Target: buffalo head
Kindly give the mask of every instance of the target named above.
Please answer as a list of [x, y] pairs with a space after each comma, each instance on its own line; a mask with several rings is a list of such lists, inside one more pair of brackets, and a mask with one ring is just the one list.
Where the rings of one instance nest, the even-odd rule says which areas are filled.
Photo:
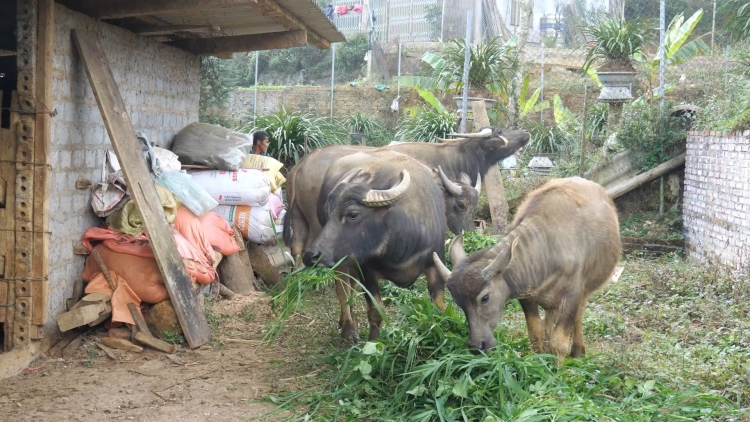
[[390, 188], [381, 190], [372, 189], [369, 185], [371, 176], [356, 168], [345, 175], [329, 194], [324, 206], [328, 219], [321, 232], [312, 244], [310, 249], [303, 254], [304, 265], [332, 266], [342, 258], [347, 257], [362, 263], [386, 247], [388, 240], [386, 219], [391, 206], [401, 200], [409, 189], [411, 182], [410, 173], [406, 170], [401, 171], [401, 180]]
[[481, 192], [481, 176], [477, 174], [477, 180], [476, 185], [472, 186], [470, 177], [465, 173], [461, 173], [461, 178], [457, 181], [450, 180], [439, 165], [436, 171], [439, 175], [445, 192], [444, 198], [445, 202], [446, 216], [448, 228], [455, 234], [460, 234], [464, 231], [475, 231], [474, 217], [478, 204], [479, 196]]
[[502, 316], [505, 302], [510, 296], [508, 285], [502, 277], [510, 262], [515, 242], [507, 238], [495, 246], [468, 257], [465, 252], [462, 243], [462, 236], [457, 236], [450, 247], [450, 257], [453, 264], [453, 271], [449, 270], [435, 253], [432, 258], [442, 278], [447, 282], [447, 286], [453, 298], [465, 314], [469, 327], [469, 347], [478, 351], [488, 350], [496, 346], [497, 342], [493, 333]]

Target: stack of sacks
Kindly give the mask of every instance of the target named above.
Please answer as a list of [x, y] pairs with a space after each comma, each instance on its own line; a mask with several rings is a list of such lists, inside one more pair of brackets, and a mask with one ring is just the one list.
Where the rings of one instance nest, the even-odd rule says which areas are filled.
[[270, 157], [251, 154], [252, 150], [252, 139], [250, 135], [233, 131], [219, 126], [202, 123], [191, 123], [175, 135], [172, 146], [172, 151], [183, 165], [196, 165], [208, 167], [207, 171], [195, 169], [188, 172], [192, 182], [206, 191], [216, 205], [210, 208], [239, 229], [245, 239], [255, 243], [262, 244], [275, 240], [275, 234], [280, 232], [285, 211], [283, 205], [281, 187], [286, 180], [280, 171], [283, 167], [282, 163]]
[[252, 155], [247, 157], [246, 163], [258, 168], [245, 168], [233, 171], [213, 170], [193, 170], [189, 172], [193, 181], [207, 191], [210, 195], [219, 205], [212, 210], [237, 227], [245, 239], [258, 244], [262, 244], [275, 240], [275, 233], [280, 232], [280, 225], [284, 215], [284, 206], [281, 197], [281, 185], [286, 181], [279, 171], [283, 165], [270, 157]]

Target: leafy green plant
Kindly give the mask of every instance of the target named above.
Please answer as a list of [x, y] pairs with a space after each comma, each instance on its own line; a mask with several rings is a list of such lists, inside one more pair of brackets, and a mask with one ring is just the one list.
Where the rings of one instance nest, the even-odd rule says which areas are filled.
[[[685, 20], [682, 13], [676, 15], [670, 23], [665, 32], [665, 61], [667, 65], [678, 65], [684, 63], [701, 54], [709, 49], [705, 42], [700, 38], [696, 38], [689, 42], [687, 41], [694, 29], [700, 21], [704, 13], [702, 9], [698, 9], [689, 19]], [[636, 54], [635, 58], [644, 68], [646, 80], [648, 81], [650, 91], [653, 91], [654, 81], [657, 77], [660, 63], [658, 50], [654, 57], [649, 61], [644, 54]]]
[[735, 40], [743, 40], [750, 37], [750, 1], [744, 0], [728, 0], [725, 4], [721, 6], [721, 10], [728, 13], [728, 21], [725, 29]]
[[[683, 385], [678, 391], [657, 377], [638, 379], [621, 373], [604, 363], [603, 356], [570, 360], [559, 370], [552, 355], [530, 353], [526, 337], [513, 337], [503, 330], [496, 331], [498, 346], [487, 354], [473, 355], [466, 348], [467, 329], [465, 319], [450, 302], [443, 313], [425, 296], [411, 298], [399, 306], [399, 319], [384, 328], [379, 341], [366, 343], [332, 354], [331, 363], [337, 369], [327, 391], [301, 392], [267, 399], [284, 409], [292, 409], [301, 404], [306, 404], [306, 411], [293, 420], [327, 420], [442, 421], [561, 420], [607, 420], [628, 421], [690, 419], [715, 416], [731, 412], [731, 404], [719, 396], [699, 392], [696, 385]], [[621, 333], [624, 329], [622, 319], [612, 318], [595, 320], [586, 326], [598, 332]]]
[[377, 131], [381, 130], [382, 125], [375, 116], [358, 111], [345, 119], [344, 123], [350, 133], [362, 133], [369, 137], [369, 136]]
[[403, 141], [418, 142], [436, 142], [436, 137], [445, 138], [447, 134], [455, 130], [456, 121], [458, 117], [457, 113], [451, 113], [445, 107], [431, 92], [421, 89], [416, 90], [422, 98], [430, 107], [421, 107], [414, 109], [406, 109], [404, 115], [400, 118], [396, 133], [396, 138]]
[[527, 98], [530, 80], [530, 74], [526, 74], [523, 81], [518, 101], [519, 111], [519, 118], [524, 118], [530, 113], [536, 113], [548, 109], [551, 103], [547, 100], [539, 102], [539, 98], [541, 91], [541, 87], [537, 88], [531, 95], [529, 98]]
[[[515, 69], [516, 55], [515, 57], [516, 41], [515, 37], [502, 44], [498, 36], [488, 42], [470, 46], [469, 75], [469, 86], [473, 89], [484, 89], [491, 90], [490, 86], [501, 87], [508, 86], [512, 69]], [[404, 86], [415, 87], [427, 90], [438, 90], [453, 93], [460, 92], [463, 88], [463, 73], [465, 57], [465, 40], [450, 39], [442, 54], [428, 52], [423, 55], [422, 60], [430, 66], [429, 74], [425, 76], [403, 76], [399, 79]]]
[[185, 343], [185, 339], [181, 333], [176, 333], [166, 330], [164, 330], [162, 334], [163, 334], [164, 341], [171, 344], [181, 344]]
[[268, 133], [270, 142], [267, 154], [288, 165], [294, 164], [306, 153], [314, 149], [330, 144], [340, 144], [348, 142], [348, 137], [343, 127], [337, 121], [324, 118], [316, 118], [301, 112], [289, 111], [282, 105], [278, 112], [256, 116], [255, 125], [251, 123], [241, 126], [238, 131], [246, 133], [252, 133], [258, 130], [263, 130]]
[[599, 67], [599, 71], [634, 71], [632, 63], [635, 55], [642, 54], [644, 42], [644, 36], [650, 28], [644, 21], [636, 20], [621, 20], [608, 17], [592, 23], [588, 23], [583, 26], [583, 32], [595, 45], [587, 52], [582, 70], [588, 71], [595, 62], [603, 61], [603, 65]]
[[659, 107], [644, 101], [636, 101], [625, 107], [620, 126], [617, 131], [617, 142], [632, 151], [642, 154], [640, 164], [643, 170], [648, 170], [671, 158], [684, 148], [686, 134], [681, 124], [680, 118], [667, 115], [661, 118]]

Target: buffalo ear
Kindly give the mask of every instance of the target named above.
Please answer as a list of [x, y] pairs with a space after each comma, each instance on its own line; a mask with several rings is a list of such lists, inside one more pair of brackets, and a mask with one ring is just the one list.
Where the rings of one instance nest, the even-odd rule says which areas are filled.
[[452, 263], [454, 267], [467, 258], [467, 255], [463, 246], [463, 239], [461, 235], [459, 235], [452, 241], [449, 250], [449, 254]]

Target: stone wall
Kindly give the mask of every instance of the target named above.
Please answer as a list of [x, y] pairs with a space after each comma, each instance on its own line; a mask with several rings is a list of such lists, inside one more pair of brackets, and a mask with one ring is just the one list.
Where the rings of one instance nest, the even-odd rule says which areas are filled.
[[101, 169], [105, 151], [112, 147], [81, 61], [75, 48], [71, 30], [76, 29], [94, 30], [98, 33], [116, 81], [136, 131], [141, 132], [161, 146], [168, 147], [174, 134], [181, 128], [198, 119], [199, 85], [200, 64], [198, 57], [72, 11], [56, 3], [54, 42], [52, 103], [50, 108], [58, 112], [51, 120], [50, 242], [49, 259], [50, 270], [47, 333], [55, 329], [54, 316], [64, 310], [64, 300], [71, 296], [74, 281], [81, 277], [84, 264], [82, 257], [73, 255], [73, 246], [79, 242], [85, 230], [100, 223], [90, 207], [90, 190], [76, 190], [75, 185], [77, 179], [88, 179], [96, 183], [101, 182]]
[[691, 132], [688, 137], [686, 163], [683, 215], [688, 255], [697, 259], [717, 261], [738, 268], [750, 265], [750, 130], [741, 134], [731, 135], [721, 132]]
[[[330, 87], [291, 86], [280, 89], [258, 89], [257, 109], [259, 113], [268, 113], [277, 112], [283, 104], [287, 110], [293, 110], [302, 111], [318, 117], [330, 115]], [[377, 116], [386, 121], [397, 118], [397, 114], [392, 112], [390, 107], [397, 94], [395, 84], [391, 88], [380, 91], [371, 86], [367, 87], [338, 86], [334, 90], [333, 113], [335, 117], [346, 117], [357, 111]], [[230, 96], [228, 103], [228, 113], [234, 116], [234, 120], [238, 122], [246, 122], [251, 118], [254, 100], [254, 89], [236, 89]], [[403, 114], [403, 108], [417, 105], [417, 97], [411, 89], [402, 89], [399, 104], [399, 114]]]

